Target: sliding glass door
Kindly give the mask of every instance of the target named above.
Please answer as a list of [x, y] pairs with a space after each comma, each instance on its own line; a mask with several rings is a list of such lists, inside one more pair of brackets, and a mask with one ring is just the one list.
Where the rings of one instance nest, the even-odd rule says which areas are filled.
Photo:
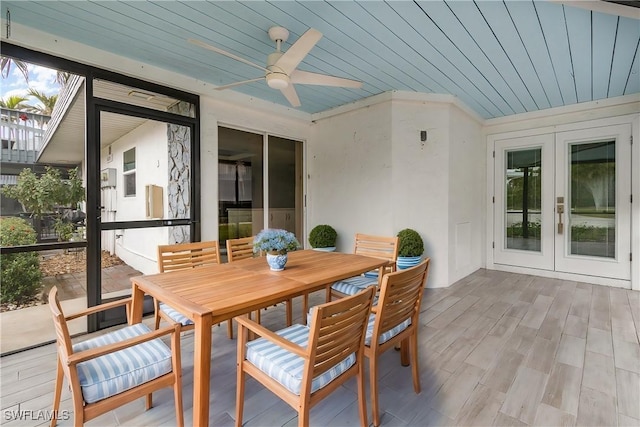
[[302, 142], [274, 136], [228, 128], [220, 127], [218, 131], [218, 179], [219, 239], [221, 248], [225, 247], [227, 239], [253, 236], [265, 227], [285, 229], [295, 233], [300, 242], [302, 237], [303, 200], [302, 177]]

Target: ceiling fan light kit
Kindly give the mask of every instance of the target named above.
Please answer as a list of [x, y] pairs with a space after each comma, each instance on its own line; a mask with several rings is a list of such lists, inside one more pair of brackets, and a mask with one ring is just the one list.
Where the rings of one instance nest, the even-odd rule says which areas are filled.
[[358, 81], [321, 74], [297, 70], [297, 67], [320, 39], [323, 34], [312, 28], [308, 30], [285, 52], [281, 51], [282, 45], [289, 37], [289, 31], [282, 27], [276, 26], [269, 28], [268, 33], [270, 39], [276, 43], [276, 50], [268, 55], [266, 68], [231, 53], [198, 40], [190, 39], [188, 41], [201, 47], [215, 52], [264, 71], [264, 77], [237, 82], [217, 87], [216, 90], [222, 90], [234, 87], [242, 84], [249, 83], [265, 79], [269, 87], [280, 90], [289, 103], [295, 107], [300, 107], [300, 102], [293, 83], [339, 87], [360, 88], [362, 83]]
[[266, 75], [266, 80], [269, 87], [280, 90], [288, 87], [290, 82], [290, 78], [286, 74], [278, 72], [272, 72]]

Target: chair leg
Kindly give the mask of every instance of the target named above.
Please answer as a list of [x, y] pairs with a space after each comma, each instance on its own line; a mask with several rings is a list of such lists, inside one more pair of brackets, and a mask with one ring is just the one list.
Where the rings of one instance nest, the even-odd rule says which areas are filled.
[[227, 325], [227, 334], [229, 339], [233, 339], [234, 336], [233, 331], [233, 320], [231, 319], [229, 319]]
[[[245, 375], [242, 366], [237, 366], [237, 385], [236, 408], [236, 418], [235, 427], [242, 427], [243, 411], [244, 400], [245, 382]], [[238, 340], [242, 339], [239, 335]]]
[[362, 427], [368, 427], [368, 417], [366, 407], [365, 387], [364, 370], [364, 363], [360, 363], [357, 379], [358, 391], [359, 414]]
[[378, 404], [378, 394], [377, 371], [377, 354], [373, 348], [369, 359], [370, 389], [372, 410], [373, 412], [373, 425], [377, 427], [380, 425], [379, 409]]
[[62, 385], [64, 378], [64, 374], [61, 363], [59, 357], [57, 359], [57, 363], [56, 378], [54, 396], [52, 416], [50, 427], [55, 427], [57, 423], [58, 413], [59, 408], [61, 399]]
[[411, 351], [413, 383], [415, 393], [418, 394], [421, 392], [420, 380], [419, 376], [418, 355], [418, 349], [417, 330], [415, 330], [411, 336], [410, 343]]
[[401, 365], [407, 367], [405, 366], [409, 366], [411, 362], [409, 356], [409, 338], [405, 338], [401, 343], [400, 347], [401, 361]]
[[308, 427], [309, 425], [309, 407], [308, 405], [304, 405], [300, 410], [298, 414], [298, 427]]
[[184, 419], [182, 397], [182, 389], [181, 380], [177, 379], [176, 380], [173, 387], [174, 389], [174, 396], [176, 416], [177, 426], [180, 427], [184, 427]]

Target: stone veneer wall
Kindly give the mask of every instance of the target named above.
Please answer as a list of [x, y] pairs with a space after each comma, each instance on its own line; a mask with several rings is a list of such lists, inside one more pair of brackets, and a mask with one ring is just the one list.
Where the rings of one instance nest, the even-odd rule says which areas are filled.
[[[169, 218], [181, 219], [188, 218], [191, 204], [190, 199], [191, 156], [190, 151], [190, 128], [181, 125], [167, 124], [168, 152], [168, 200]], [[189, 230], [190, 226], [178, 226], [169, 228], [169, 243], [182, 243], [191, 241]], [[184, 102], [179, 102], [167, 110], [187, 116], [192, 116], [194, 113], [192, 104]]]

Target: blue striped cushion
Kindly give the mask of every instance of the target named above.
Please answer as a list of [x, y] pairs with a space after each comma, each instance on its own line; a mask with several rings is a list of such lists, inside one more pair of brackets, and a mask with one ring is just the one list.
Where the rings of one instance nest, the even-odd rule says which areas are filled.
[[[77, 364], [79, 380], [84, 400], [88, 403], [96, 402], [125, 391], [159, 377], [172, 371], [171, 350], [159, 338], [144, 343]], [[115, 343], [150, 332], [149, 328], [143, 324], [137, 324], [73, 345], [73, 351], [78, 352]]]
[[161, 302], [159, 305], [159, 309], [171, 318], [175, 323], [179, 323], [184, 326], [193, 325], [193, 321], [181, 313], [166, 304]]
[[346, 295], [354, 295], [366, 288], [378, 284], [377, 276], [375, 277], [357, 276], [335, 282], [331, 288]]
[[[295, 394], [300, 394], [304, 361], [301, 357], [290, 352], [263, 338], [259, 338], [248, 343], [246, 356], [247, 360]], [[315, 392], [329, 383], [355, 364], [355, 354], [352, 354], [327, 371], [312, 380], [311, 393]], [[276, 332], [280, 336], [298, 345], [304, 347], [308, 346], [309, 328], [302, 325], [296, 324]]]
[[[380, 337], [378, 343], [381, 344], [387, 341], [395, 336], [407, 328], [411, 323], [411, 317], [403, 322], [387, 331], [383, 332]], [[369, 318], [365, 339], [365, 345], [370, 346], [373, 334], [373, 332], [376, 316], [375, 318], [375, 314], [371, 314]]]

